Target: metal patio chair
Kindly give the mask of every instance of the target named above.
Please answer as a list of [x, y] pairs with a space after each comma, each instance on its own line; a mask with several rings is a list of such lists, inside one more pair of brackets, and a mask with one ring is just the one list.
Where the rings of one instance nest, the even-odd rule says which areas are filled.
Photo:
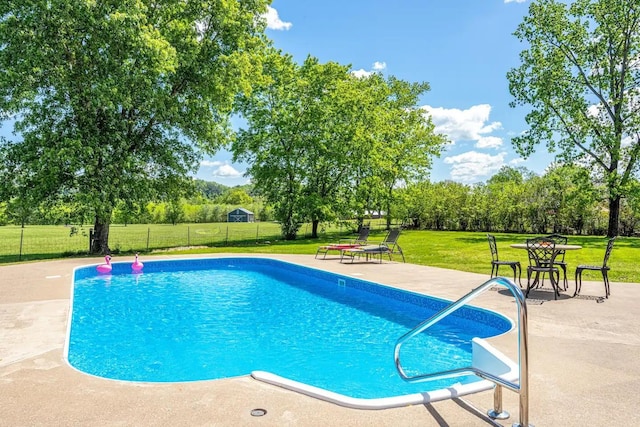
[[519, 286], [522, 287], [521, 280], [521, 265], [519, 261], [501, 260], [499, 259], [497, 246], [495, 236], [487, 233], [492, 259], [491, 264], [492, 268], [491, 273], [491, 278], [498, 276], [498, 271], [500, 266], [509, 266], [513, 270], [514, 278], [514, 284], [516, 281], [516, 276], [517, 274]]
[[[550, 281], [554, 292], [554, 299], [557, 299], [560, 293], [558, 285], [560, 278], [560, 269], [554, 262], [559, 252], [555, 248], [556, 242], [543, 236], [526, 240], [529, 263], [527, 270], [527, 289], [524, 297], [528, 297], [530, 290], [542, 284], [542, 280], [540, 276], [544, 277], [544, 274], [549, 274]], [[532, 277], [535, 272], [535, 276], [532, 282]]]
[[[566, 250], [558, 250], [558, 253], [553, 263], [557, 265], [562, 269], [564, 277], [563, 284], [563, 289], [566, 291], [568, 287], [567, 264], [565, 258]], [[550, 239], [554, 241], [558, 245], [566, 245], [568, 242], [568, 237], [556, 233], [545, 236], [546, 239]]]
[[607, 245], [604, 256], [603, 262], [601, 266], [587, 265], [578, 265], [576, 268], [575, 278], [576, 288], [574, 295], [575, 297], [580, 293], [582, 282], [582, 272], [585, 270], [600, 271], [603, 277], [604, 284], [605, 288], [605, 296], [607, 299], [610, 294], [610, 284], [609, 280], [608, 275], [610, 268], [607, 264], [613, 248], [614, 242], [616, 238], [614, 237], [609, 239]]

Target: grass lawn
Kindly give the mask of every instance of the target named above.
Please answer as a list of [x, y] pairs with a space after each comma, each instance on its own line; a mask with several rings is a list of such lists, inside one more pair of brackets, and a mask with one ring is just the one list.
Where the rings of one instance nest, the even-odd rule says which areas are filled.
[[[322, 229], [320, 239], [307, 238], [310, 234], [309, 226], [303, 226], [300, 231], [300, 238], [294, 241], [280, 241], [280, 229], [276, 223], [217, 223], [211, 224], [148, 225], [112, 225], [110, 231], [110, 246], [114, 252], [128, 254], [139, 251], [148, 257], [160, 250], [164, 253], [268, 253], [315, 254], [319, 245], [335, 241], [350, 236], [345, 228]], [[491, 258], [486, 233], [404, 230], [399, 240], [407, 262], [417, 264], [488, 274], [491, 270]], [[0, 263], [75, 256], [82, 256], [87, 253], [89, 227], [47, 226], [28, 226], [24, 230], [18, 227], [0, 227]], [[611, 268], [610, 277], [611, 281], [640, 283], [640, 239], [619, 237], [616, 241], [609, 263]], [[565, 259], [569, 266], [568, 271], [571, 280], [578, 264], [601, 265], [607, 241], [605, 237], [591, 236], [569, 236], [569, 244], [581, 245], [583, 250], [567, 251]], [[495, 233], [500, 259], [519, 260], [524, 268], [523, 275], [526, 280], [527, 254], [525, 250], [509, 248], [511, 243], [523, 243], [530, 235]], [[385, 234], [383, 222], [373, 222], [369, 241], [383, 241]], [[600, 272], [584, 271], [583, 280], [601, 280]], [[511, 270], [505, 266], [499, 272], [509, 277]], [[21, 241], [23, 255], [19, 258]]]
[[[491, 256], [486, 233], [408, 230], [404, 230], [401, 235], [399, 241], [406, 258], [406, 262], [471, 272], [489, 274], [491, 270]], [[640, 265], [637, 260], [640, 255], [640, 239], [617, 237], [608, 265], [612, 268], [609, 275], [611, 281], [640, 283]], [[228, 247], [223, 248], [187, 250], [179, 253], [208, 253], [223, 252], [315, 254], [319, 245], [338, 240], [340, 236], [336, 234], [318, 239], [300, 239], [293, 242], [275, 241], [269, 245]], [[581, 245], [584, 249], [573, 251], [567, 251], [565, 259], [568, 264], [569, 279], [573, 279], [577, 264], [601, 265], [607, 242], [606, 237], [590, 236], [569, 236], [569, 244]], [[526, 238], [535, 236], [531, 235], [495, 233], [500, 259], [520, 260], [523, 268], [523, 277], [526, 281], [527, 251], [519, 249], [513, 249], [509, 245], [513, 243], [524, 243]], [[599, 272], [584, 271], [582, 280], [602, 280]], [[382, 241], [385, 235], [385, 231], [372, 231], [369, 241]], [[509, 277], [511, 270], [506, 266], [501, 268], [500, 273]]]

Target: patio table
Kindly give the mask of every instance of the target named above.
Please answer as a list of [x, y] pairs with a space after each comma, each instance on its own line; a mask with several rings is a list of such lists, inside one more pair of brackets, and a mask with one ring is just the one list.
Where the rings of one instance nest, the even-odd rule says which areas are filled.
[[[550, 258], [550, 259], [554, 259], [559, 253], [563, 251], [574, 250], [579, 250], [583, 247], [579, 245], [559, 244], [555, 244], [554, 248], [554, 252]], [[528, 247], [526, 243], [519, 243], [515, 244], [511, 244], [510, 247], [517, 249], [523, 249], [527, 251]], [[551, 282], [554, 289], [558, 289], [558, 284], [552, 274], [549, 274]], [[528, 284], [528, 290], [537, 286], [538, 282], [537, 277], [533, 284]], [[566, 287], [566, 280], [565, 285]]]

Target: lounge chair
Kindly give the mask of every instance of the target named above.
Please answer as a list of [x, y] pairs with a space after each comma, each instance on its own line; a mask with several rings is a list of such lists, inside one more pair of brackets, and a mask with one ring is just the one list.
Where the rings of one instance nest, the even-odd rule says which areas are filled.
[[332, 251], [337, 252], [341, 252], [346, 249], [350, 249], [359, 247], [367, 244], [368, 237], [370, 232], [370, 227], [363, 225], [360, 229], [358, 236], [354, 239], [341, 239], [339, 242], [325, 245], [319, 247], [316, 253], [315, 258], [317, 258], [319, 254], [323, 253], [323, 259], [325, 259], [328, 252]]
[[341, 252], [341, 263], [345, 257], [350, 257], [353, 264], [355, 258], [364, 255], [368, 261], [370, 257], [374, 258], [379, 255], [380, 263], [382, 263], [382, 256], [387, 255], [391, 261], [392, 259], [392, 254], [401, 254], [403, 262], [406, 262], [402, 249], [398, 244], [398, 240], [400, 235], [400, 229], [392, 229], [387, 234], [383, 242], [375, 244], [368, 244], [357, 247], [343, 249]]

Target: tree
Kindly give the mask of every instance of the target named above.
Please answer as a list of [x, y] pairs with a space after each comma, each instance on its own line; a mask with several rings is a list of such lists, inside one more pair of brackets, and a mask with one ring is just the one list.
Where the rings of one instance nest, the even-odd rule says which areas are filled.
[[557, 202], [557, 210], [553, 218], [555, 222], [553, 232], [563, 233], [574, 232], [581, 235], [587, 223], [591, 222], [599, 205], [596, 189], [590, 175], [590, 171], [583, 167], [568, 165], [552, 165], [542, 178], [547, 182], [546, 186], [550, 189], [549, 199]]
[[527, 207], [525, 203], [525, 194], [524, 177], [528, 172], [526, 169], [503, 166], [499, 171], [488, 180], [486, 186], [487, 194], [491, 203], [487, 206], [493, 225], [498, 227], [502, 230], [507, 231], [523, 232], [525, 227], [524, 223], [525, 219], [522, 214]]
[[341, 95], [348, 98], [347, 94], [338, 91], [339, 83], [349, 79], [348, 68], [332, 62], [320, 64], [316, 58], [308, 57], [300, 66], [289, 56], [273, 50], [264, 62], [264, 80], [256, 84], [250, 97], [242, 97], [239, 102], [240, 109], [247, 122], [247, 127], [240, 130], [232, 148], [234, 159], [247, 161], [250, 165], [247, 172], [251, 177], [256, 190], [273, 206], [275, 218], [280, 222], [283, 236], [286, 240], [295, 240], [300, 224], [310, 217], [314, 225], [312, 235], [317, 237], [317, 222], [331, 215], [331, 203], [335, 204], [353, 160], [347, 155], [354, 146], [343, 125], [359, 110], [345, 111], [338, 101]]
[[229, 187], [219, 183], [207, 181], [197, 179], [193, 181], [195, 181], [196, 193], [200, 193], [204, 197], [210, 200], [213, 200], [217, 197], [223, 194]]
[[290, 56], [272, 52], [263, 72], [268, 78], [256, 87], [251, 97], [241, 99], [240, 106], [248, 126], [240, 131], [233, 146], [234, 158], [247, 161], [251, 165], [248, 170], [256, 187], [274, 207], [276, 218], [280, 221], [285, 239], [295, 239], [300, 222], [308, 220], [312, 221], [312, 237], [317, 237], [318, 223], [354, 214], [362, 220], [366, 210], [376, 210], [383, 206], [388, 213], [392, 205], [394, 187], [425, 175], [430, 164], [430, 156], [438, 153], [445, 139], [433, 133], [433, 125], [417, 106], [417, 98], [429, 88], [425, 83], [408, 83], [393, 77], [385, 80], [379, 73], [363, 80], [349, 73], [349, 67], [331, 62], [321, 65], [316, 58], [309, 57], [299, 66]]
[[177, 2], [169, 0], [79, 1], [54, 0], [36, 2], [17, 0], [4, 0], [0, 5], [0, 113], [17, 117], [15, 128], [23, 140], [2, 142], [0, 178], [19, 195], [26, 189], [40, 197], [54, 197], [63, 194], [84, 206], [95, 217], [92, 253], [108, 252], [109, 226], [113, 210], [120, 201], [133, 200], [139, 202], [161, 197], [176, 199], [191, 182], [185, 176], [196, 169], [202, 152], [212, 153], [228, 138], [229, 117], [236, 93], [250, 90], [250, 77], [259, 62], [264, 40], [264, 20], [259, 18], [266, 10], [267, 0], [194, 1], [188, 0]]
[[243, 206], [248, 205], [253, 203], [253, 200], [246, 191], [238, 187], [234, 187], [224, 192], [223, 194], [216, 198], [216, 202], [222, 204], [226, 204], [239, 206]]
[[378, 73], [366, 78], [369, 96], [368, 102], [372, 117], [370, 121], [366, 123], [361, 132], [372, 135], [373, 145], [362, 160], [364, 174], [359, 190], [360, 194], [367, 194], [378, 198], [371, 201], [384, 208], [387, 214], [387, 228], [390, 227], [395, 203], [394, 196], [396, 187], [424, 179], [430, 169], [432, 157], [438, 155], [447, 141], [445, 136], [433, 133], [435, 127], [423, 110], [418, 107], [419, 97], [429, 90], [428, 83], [411, 83], [392, 77], [385, 80]]
[[535, 0], [530, 6], [529, 12], [514, 34], [519, 39], [528, 43], [529, 47], [521, 53], [521, 65], [507, 73], [510, 91], [514, 98], [510, 106], [531, 105], [532, 111], [525, 116], [530, 130], [512, 141], [519, 153], [525, 157], [531, 154], [538, 143], [546, 142], [549, 151], [559, 150], [561, 159], [567, 162], [585, 161], [601, 172], [607, 187], [609, 208], [608, 237], [618, 235], [621, 198], [626, 194], [630, 180], [638, 170], [638, 157], [640, 153], [640, 67], [638, 63], [640, 52], [640, 5], [637, 1], [621, 0], [578, 0], [569, 5], [555, 0]]

